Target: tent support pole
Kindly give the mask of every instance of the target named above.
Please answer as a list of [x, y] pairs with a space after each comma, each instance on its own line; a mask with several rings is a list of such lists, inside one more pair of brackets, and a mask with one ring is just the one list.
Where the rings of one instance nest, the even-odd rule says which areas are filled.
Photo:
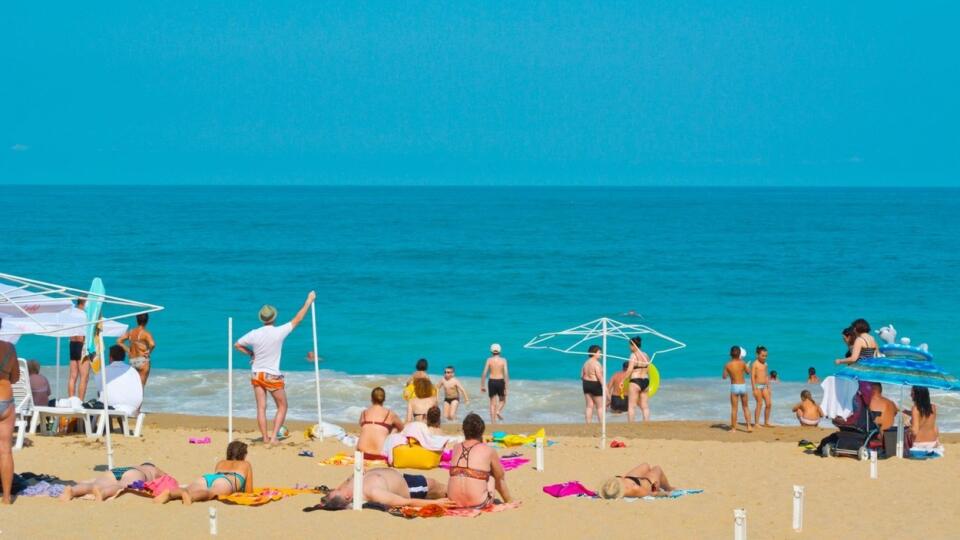
[[607, 378], [607, 319], [604, 317], [602, 324], [602, 361], [603, 379], [601, 382], [602, 389], [603, 409], [597, 410], [601, 420], [601, 449], [606, 448], [606, 419], [605, 410], [607, 399], [606, 376]]
[[315, 305], [315, 301], [311, 306], [312, 332], [312, 340], [314, 359], [314, 369], [316, 394], [318, 421], [319, 439], [321, 443], [324, 440], [322, 414], [322, 406], [320, 388], [319, 361], [318, 348], [317, 323]]
[[[57, 336], [56, 341], [56, 390], [55, 399], [62, 397], [60, 385], [60, 371], [61, 349], [61, 338]], [[41, 406], [45, 406], [47, 404], [40, 404]]]
[[108, 469], [114, 468], [113, 458], [112, 435], [111, 422], [108, 413], [107, 405], [109, 402], [106, 372], [107, 367], [106, 358], [106, 352], [102, 332], [102, 326], [104, 321], [101, 317], [100, 324], [100, 331], [97, 337], [97, 347], [99, 350], [100, 368], [102, 395], [102, 421], [105, 428], [105, 439], [107, 451], [107, 465]]
[[228, 416], [228, 442], [233, 442], [233, 321], [232, 317], [228, 317], [228, 341], [227, 345], [228, 349]]
[[[904, 434], [903, 415], [898, 412], [897, 416], [898, 418], [897, 438], [896, 451], [897, 457], [901, 459], [904, 457]], [[899, 408], [903, 409], [904, 393], [904, 385], [900, 385], [900, 393]]]

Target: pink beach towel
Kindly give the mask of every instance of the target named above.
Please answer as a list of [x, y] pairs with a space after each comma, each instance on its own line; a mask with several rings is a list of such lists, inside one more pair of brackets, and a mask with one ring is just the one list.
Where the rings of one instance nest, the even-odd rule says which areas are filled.
[[179, 487], [177, 481], [172, 477], [168, 475], [164, 475], [150, 482], [144, 483], [145, 490], [154, 495], [158, 495], [166, 491], [171, 491]]
[[590, 497], [594, 497], [598, 494], [584, 486], [578, 481], [573, 481], [545, 486], [542, 488], [543, 492], [558, 498], [570, 496], [580, 496], [585, 495]]

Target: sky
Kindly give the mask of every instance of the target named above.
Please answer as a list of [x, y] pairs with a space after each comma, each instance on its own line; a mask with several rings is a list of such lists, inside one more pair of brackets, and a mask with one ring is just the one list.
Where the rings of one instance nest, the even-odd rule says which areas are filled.
[[959, 7], [951, 3], [634, 1], [630, 2], [189, 2], [175, 0], [160, 2], [17, 2], [4, 7], [0, 32], [0, 184], [115, 184], [426, 184], [807, 185], [960, 185], [960, 68], [955, 37]]

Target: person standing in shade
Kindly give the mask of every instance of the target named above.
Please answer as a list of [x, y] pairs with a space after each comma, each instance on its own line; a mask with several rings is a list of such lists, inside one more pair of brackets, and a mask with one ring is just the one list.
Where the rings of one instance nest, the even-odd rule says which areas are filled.
[[[274, 324], [278, 314], [276, 308], [270, 305], [265, 305], [260, 309], [259, 316], [263, 326], [249, 332], [238, 340], [234, 346], [237, 350], [250, 356], [252, 375], [251, 380], [257, 405], [257, 421], [265, 444], [277, 443], [277, 435], [284, 422], [288, 406], [284, 380], [280, 367], [283, 343], [286, 338], [302, 321], [315, 298], [315, 292], [311, 291], [302, 307], [288, 323], [278, 326]], [[273, 397], [277, 410], [271, 432], [267, 430], [266, 411], [266, 395], [268, 391]]]
[[487, 380], [488, 373], [490, 378], [488, 395], [490, 400], [489, 408], [491, 420], [491, 425], [503, 420], [502, 412], [506, 403], [509, 378], [507, 364], [507, 359], [501, 356], [501, 346], [495, 343], [490, 346], [491, 355], [486, 361], [481, 377], [481, 392], [487, 391]]

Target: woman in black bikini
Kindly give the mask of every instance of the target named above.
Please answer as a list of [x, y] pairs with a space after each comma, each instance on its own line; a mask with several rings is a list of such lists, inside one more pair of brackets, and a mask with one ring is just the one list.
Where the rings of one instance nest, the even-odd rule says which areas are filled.
[[505, 502], [511, 502], [511, 497], [505, 479], [504, 471], [496, 451], [482, 443], [482, 439], [485, 425], [481, 417], [473, 412], [465, 417], [462, 425], [465, 441], [453, 447], [447, 495], [460, 507], [469, 508], [482, 508], [494, 503], [490, 488], [495, 488]]
[[362, 412], [359, 420], [360, 428], [357, 450], [363, 452], [365, 459], [386, 461], [383, 451], [384, 442], [389, 434], [394, 430], [401, 431], [404, 425], [397, 415], [383, 405], [385, 398], [385, 390], [381, 387], [375, 387], [371, 393], [371, 399], [372, 405]]
[[658, 466], [652, 466], [646, 463], [642, 463], [621, 476], [617, 476], [609, 479], [604, 483], [599, 491], [601, 496], [605, 499], [617, 499], [623, 497], [644, 497], [649, 495], [658, 496], [669, 496], [674, 489], [669, 482], [663, 470]]
[[648, 356], [641, 349], [641, 336], [634, 336], [629, 341], [631, 352], [628, 369], [630, 380], [628, 402], [628, 421], [632, 422], [635, 418], [635, 407], [639, 403], [644, 422], [649, 420], [648, 389], [650, 381], [648, 371], [651, 362]]

